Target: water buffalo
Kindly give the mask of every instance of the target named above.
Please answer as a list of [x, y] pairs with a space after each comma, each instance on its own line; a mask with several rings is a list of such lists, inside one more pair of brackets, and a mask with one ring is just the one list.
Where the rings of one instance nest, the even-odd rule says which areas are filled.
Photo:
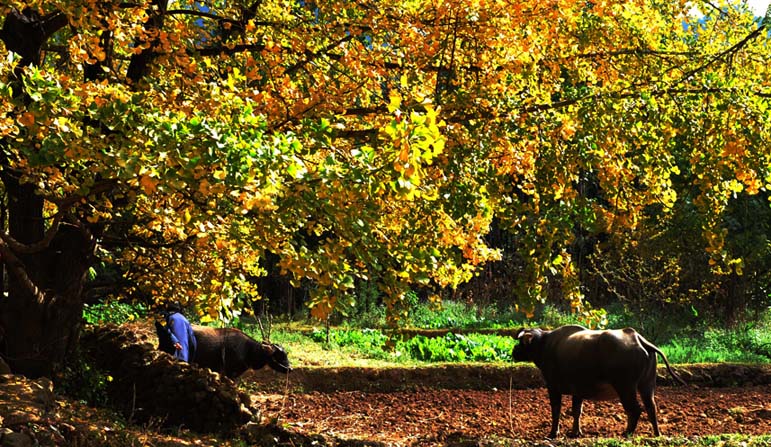
[[573, 426], [570, 436], [581, 436], [580, 422], [583, 400], [607, 400], [619, 398], [627, 415], [627, 425], [624, 435], [634, 434], [641, 411], [636, 395], [638, 391], [656, 436], [660, 435], [656, 414], [655, 397], [657, 354], [661, 355], [669, 372], [676, 380], [685, 385], [684, 381], [673, 372], [664, 354], [656, 347], [631, 328], [616, 330], [589, 330], [579, 325], [569, 325], [552, 330], [530, 329], [519, 329], [515, 335], [519, 342], [513, 349], [512, 356], [515, 361], [532, 361], [540, 370], [546, 383], [552, 412], [552, 423], [549, 438], [558, 436], [562, 394], [572, 395]]
[[259, 369], [266, 365], [279, 372], [284, 373], [290, 372], [291, 368], [286, 351], [279, 345], [263, 342], [258, 342], [236, 328], [215, 328], [199, 326], [193, 326], [194, 334], [197, 340], [197, 349], [192, 363], [205, 367], [234, 379], [238, 377], [248, 369]]

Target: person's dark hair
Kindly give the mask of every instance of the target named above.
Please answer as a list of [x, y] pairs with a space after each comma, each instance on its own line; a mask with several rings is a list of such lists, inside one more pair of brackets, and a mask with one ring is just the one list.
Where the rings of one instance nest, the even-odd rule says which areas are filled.
[[170, 313], [181, 313], [182, 309], [182, 307], [179, 301], [173, 301], [168, 304], [167, 308], [167, 312]]

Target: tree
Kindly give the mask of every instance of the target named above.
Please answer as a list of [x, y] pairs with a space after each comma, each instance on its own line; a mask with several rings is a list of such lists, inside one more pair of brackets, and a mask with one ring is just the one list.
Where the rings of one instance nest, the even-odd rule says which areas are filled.
[[[311, 313], [324, 318], [360, 279], [376, 282], [385, 294], [391, 317], [399, 318], [405, 291], [420, 283], [452, 288], [472, 277], [479, 266], [501, 255], [482, 239], [495, 215], [517, 238], [520, 255], [528, 261], [516, 299], [529, 310], [548, 280], [558, 275], [567, 299], [580, 308], [581, 296], [569, 248], [576, 227], [623, 236], [644, 221], [652, 206], [667, 211], [678, 198], [669, 179], [679, 174], [671, 153], [675, 139], [689, 140], [700, 182], [703, 212], [716, 215], [739, 184], [749, 193], [763, 187], [770, 151], [750, 152], [747, 145], [766, 145], [766, 34], [741, 11], [712, 12], [707, 23], [686, 27], [688, 5], [640, 1], [623, 3], [550, 1], [513, 4], [498, 1], [368, 2], [257, 0], [250, 2], [145, 1], [136, 3], [38, 0], [6, 6], [1, 37], [6, 49], [0, 66], [4, 114], [0, 129], [6, 225], [0, 250], [8, 274], [7, 297], [0, 300], [0, 324], [6, 334], [2, 353], [16, 371], [46, 375], [63, 362], [78, 333], [84, 277], [97, 258], [118, 264], [137, 289], [159, 300], [175, 298], [192, 303], [212, 319], [257, 297], [254, 279], [263, 274], [259, 263], [269, 252], [293, 281], [311, 283]], [[716, 264], [728, 266], [732, 259], [716, 257]]]

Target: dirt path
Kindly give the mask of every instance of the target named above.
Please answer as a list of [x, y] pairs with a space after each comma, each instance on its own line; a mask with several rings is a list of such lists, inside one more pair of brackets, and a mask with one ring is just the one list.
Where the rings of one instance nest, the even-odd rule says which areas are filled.
[[[254, 396], [268, 418], [279, 417], [281, 422], [307, 434], [320, 433], [341, 437], [374, 440], [400, 445], [427, 445], [458, 436], [473, 438], [496, 437], [535, 440], [543, 439], [549, 430], [549, 410], [545, 389], [539, 388], [523, 390], [475, 391], [471, 390], [436, 390], [430, 389], [406, 392], [372, 393], [353, 391], [325, 393], [315, 392]], [[691, 436], [726, 433], [757, 434], [771, 434], [771, 389], [765, 385], [739, 388], [704, 388], [658, 387], [657, 397], [659, 422], [663, 435]], [[582, 424], [585, 437], [614, 437], [623, 431], [626, 418], [619, 402], [585, 402]], [[561, 432], [566, 433], [571, 423], [569, 397], [564, 397]], [[652, 431], [647, 416], [642, 415], [636, 434], [651, 437]]]

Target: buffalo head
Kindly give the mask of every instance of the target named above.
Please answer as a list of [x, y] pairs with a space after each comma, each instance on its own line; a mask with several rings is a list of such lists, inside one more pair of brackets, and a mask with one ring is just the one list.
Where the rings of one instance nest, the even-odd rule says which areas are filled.
[[268, 356], [267, 363], [269, 367], [278, 372], [287, 373], [292, 371], [287, 353], [281, 345], [263, 342], [262, 347]]
[[521, 328], [517, 332], [515, 336], [518, 342], [512, 350], [512, 358], [514, 361], [523, 362], [534, 361], [538, 352], [538, 342], [542, 336], [542, 331], [539, 329], [528, 329]]

